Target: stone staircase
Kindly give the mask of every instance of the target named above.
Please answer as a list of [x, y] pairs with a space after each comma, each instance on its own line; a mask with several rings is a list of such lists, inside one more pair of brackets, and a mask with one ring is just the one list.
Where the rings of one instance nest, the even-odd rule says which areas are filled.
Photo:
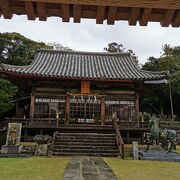
[[67, 132], [65, 133], [55, 132], [53, 137], [52, 148], [52, 154], [53, 156], [70, 155], [78, 155], [97, 156], [111, 156], [111, 157], [119, 155], [116, 141], [115, 134], [111, 133], [101, 134], [103, 133], [87, 133], [83, 132], [83, 133], [78, 132], [78, 133], [73, 132], [71, 133]]

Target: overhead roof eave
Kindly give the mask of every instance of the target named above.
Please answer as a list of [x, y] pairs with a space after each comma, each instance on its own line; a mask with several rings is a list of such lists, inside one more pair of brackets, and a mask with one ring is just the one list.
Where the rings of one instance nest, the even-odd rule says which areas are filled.
[[6, 19], [11, 19], [14, 14], [19, 15], [27, 15], [28, 20], [34, 20], [38, 17], [40, 21], [46, 21], [48, 17], [61, 17], [63, 22], [69, 22], [72, 17], [75, 23], [80, 23], [82, 18], [91, 19], [96, 19], [96, 24], [102, 24], [106, 20], [108, 25], [113, 25], [117, 21], [128, 21], [129, 25], [136, 25], [138, 21], [141, 26], [147, 26], [148, 22], [158, 22], [164, 27], [168, 27], [170, 24], [173, 27], [180, 27], [180, 0], [122, 0], [116, 1], [108, 0], [104, 1], [100, 0], [63, 0], [1, 0], [0, 7], [0, 12], [4, 17]]

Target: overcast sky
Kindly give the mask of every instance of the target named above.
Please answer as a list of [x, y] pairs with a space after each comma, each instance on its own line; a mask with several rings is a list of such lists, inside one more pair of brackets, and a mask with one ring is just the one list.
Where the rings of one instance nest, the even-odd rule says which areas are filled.
[[159, 23], [149, 23], [147, 27], [133, 26], [129, 26], [127, 22], [116, 22], [114, 26], [106, 25], [106, 21], [103, 25], [97, 25], [94, 20], [82, 20], [80, 24], [72, 23], [72, 18], [70, 23], [62, 23], [62, 20], [59, 18], [48, 18], [48, 21], [44, 22], [38, 20], [34, 21], [28, 21], [26, 16], [13, 16], [13, 20], [4, 20], [2, 17], [0, 20], [0, 32], [17, 32], [33, 40], [42, 41], [46, 43], [51, 42], [56, 42], [75, 50], [86, 51], [103, 51], [103, 48], [109, 43], [114, 42], [121, 43], [127, 49], [132, 49], [138, 57], [140, 63], [144, 63], [149, 56], [160, 56], [161, 49], [164, 44], [171, 44], [172, 46], [176, 46], [180, 45], [180, 28], [165, 28], [161, 27]]

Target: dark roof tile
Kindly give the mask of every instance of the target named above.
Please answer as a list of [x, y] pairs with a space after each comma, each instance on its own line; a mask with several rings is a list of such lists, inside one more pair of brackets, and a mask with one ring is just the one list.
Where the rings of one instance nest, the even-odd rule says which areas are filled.
[[14, 66], [5, 64], [1, 64], [1, 71], [5, 72], [11, 72], [21, 74], [26, 74], [34, 76], [43, 76], [65, 78], [91, 79], [114, 80], [142, 80], [157, 79], [161, 79], [167, 77], [167, 72], [154, 72], [144, 71], [139, 68], [135, 61], [134, 57], [127, 53], [104, 53], [82, 52], [70, 52], [66, 51], [46, 50], [39, 50], [36, 55], [31, 65], [27, 66]]

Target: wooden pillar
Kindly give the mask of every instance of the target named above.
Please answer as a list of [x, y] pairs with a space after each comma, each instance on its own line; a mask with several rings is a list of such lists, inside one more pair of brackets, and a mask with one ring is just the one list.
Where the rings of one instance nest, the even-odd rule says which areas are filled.
[[35, 97], [32, 93], [31, 95], [30, 108], [30, 115], [31, 123], [33, 123], [34, 114], [35, 106]]
[[43, 130], [41, 128], [40, 133], [40, 135], [43, 135]]
[[104, 125], [105, 123], [105, 99], [103, 96], [101, 99], [101, 125]]
[[128, 130], [127, 132], [127, 144], [131, 143], [130, 142], [130, 135]]
[[18, 113], [19, 103], [18, 101], [16, 104], [16, 114], [15, 112], [16, 119], [18, 117]]
[[56, 126], [58, 129], [59, 125], [59, 118], [57, 118], [56, 121]]
[[141, 135], [141, 143], [144, 144], [144, 132], [142, 132]]
[[70, 114], [70, 95], [67, 95], [66, 98], [66, 112], [65, 116], [66, 114], [65, 120], [65, 124], [69, 124]]
[[140, 92], [136, 91], [135, 98], [135, 112], [136, 120], [139, 121], [139, 117], [138, 119], [139, 113], [139, 93]]
[[24, 142], [28, 141], [27, 136], [28, 138], [28, 130], [26, 128], [24, 131]]

